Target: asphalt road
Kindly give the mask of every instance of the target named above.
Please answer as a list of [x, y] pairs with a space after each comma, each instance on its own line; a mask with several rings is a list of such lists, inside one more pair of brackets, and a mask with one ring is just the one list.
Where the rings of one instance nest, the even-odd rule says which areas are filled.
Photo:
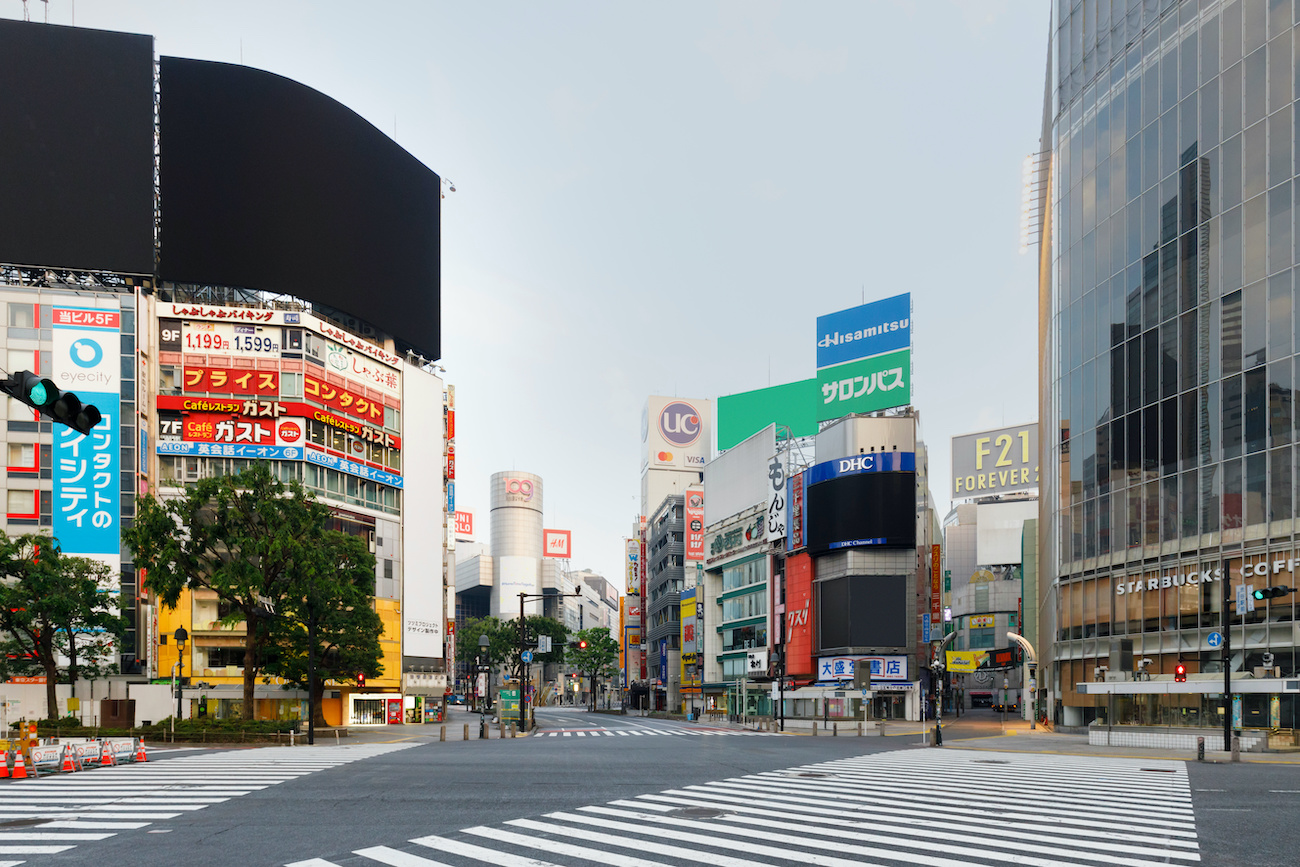
[[[907, 795], [909, 784], [932, 777], [945, 788], [960, 780], [981, 780], [997, 807], [971, 826], [954, 825], [948, 863], [980, 863], [997, 845], [975, 843], [977, 856], [961, 856], [963, 838], [983, 833], [1034, 840], [1033, 829], [1011, 831], [1017, 817], [1030, 824], [1038, 818], [1032, 808], [1019, 814], [1017, 786], [1033, 779], [1046, 800], [1060, 796], [1065, 823], [1071, 821], [1071, 784], [1090, 794], [1123, 779], [1079, 815], [1093, 817], [1096, 841], [1079, 845], [1105, 846], [1110, 836], [1130, 831], [1148, 845], [1151, 804], [1171, 802], [1168, 821], [1195, 823], [1191, 836], [1203, 862], [1218, 865], [1300, 864], [1300, 831], [1292, 820], [1300, 803], [1300, 767], [1295, 765], [1207, 764], [1152, 758], [1072, 755], [1045, 738], [1038, 753], [995, 752], [1005, 740], [1000, 718], [975, 716], [949, 726], [948, 750], [920, 750], [917, 736], [835, 737], [743, 733], [727, 726], [590, 714], [570, 709], [542, 709], [539, 734], [526, 738], [437, 742], [436, 726], [375, 732], [354, 746], [162, 752], [148, 766], [124, 769], [121, 779], [130, 783], [145, 769], [159, 777], [158, 795], [221, 795], [222, 800], [137, 824], [56, 854], [0, 855], [0, 864], [77, 865], [127, 864], [148, 867], [294, 864], [369, 867], [382, 857], [399, 857], [392, 864], [466, 864], [478, 860], [420, 849], [432, 861], [404, 860], [412, 855], [354, 854], [372, 847], [415, 847], [405, 842], [430, 835], [468, 845], [463, 829], [491, 827], [506, 837], [561, 816], [582, 817], [581, 808], [672, 809], [661, 794], [797, 767], [777, 785], [828, 787], [862, 776], [854, 785], [879, 785], [917, 801], [910, 827], [929, 823], [934, 792]], [[39, 781], [38, 797], [56, 797], [55, 783], [72, 792], [111, 772], [99, 771]], [[563, 856], [564, 837], [543, 834], [557, 842], [532, 856], [554, 864], [603, 863], [598, 859]], [[118, 794], [99, 807], [120, 819], [152, 798]], [[971, 821], [960, 806], [946, 813], [940, 803], [933, 814], [939, 823]], [[34, 830], [20, 820], [0, 817], [0, 848], [7, 833]], [[936, 863], [877, 856], [848, 858], [848, 863]], [[780, 838], [780, 820], [798, 821], [781, 808], [762, 832]], [[449, 722], [455, 729], [478, 718], [458, 709]], [[685, 863], [679, 858], [643, 855], [660, 863]], [[1028, 864], [1079, 863], [1047, 857]], [[1150, 863], [1188, 863], [1155, 857]], [[237, 794], [221, 788], [248, 784]], [[598, 819], [617, 827], [619, 817]], [[1128, 863], [1095, 856], [1101, 863]], [[770, 856], [756, 861], [786, 863]]]

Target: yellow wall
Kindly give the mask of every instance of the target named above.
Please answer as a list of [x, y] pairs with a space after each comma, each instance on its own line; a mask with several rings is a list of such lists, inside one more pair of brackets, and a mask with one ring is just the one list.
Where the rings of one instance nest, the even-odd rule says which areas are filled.
[[383, 672], [380, 677], [367, 680], [366, 691], [377, 689], [388, 689], [399, 690], [401, 685], [401, 632], [402, 628], [400, 604], [397, 600], [381, 599], [376, 598], [374, 602], [382, 624], [380, 639]]

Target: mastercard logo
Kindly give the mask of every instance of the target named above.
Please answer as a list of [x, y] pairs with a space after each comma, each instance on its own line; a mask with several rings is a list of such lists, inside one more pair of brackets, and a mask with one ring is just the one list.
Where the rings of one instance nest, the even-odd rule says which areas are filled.
[[656, 456], [656, 460], [660, 462], [669, 462], [673, 460], [673, 453], [665, 451], [659, 451]]
[[300, 426], [294, 422], [284, 421], [278, 427], [277, 432], [279, 437], [283, 442], [290, 443], [296, 442], [301, 438], [302, 434]]

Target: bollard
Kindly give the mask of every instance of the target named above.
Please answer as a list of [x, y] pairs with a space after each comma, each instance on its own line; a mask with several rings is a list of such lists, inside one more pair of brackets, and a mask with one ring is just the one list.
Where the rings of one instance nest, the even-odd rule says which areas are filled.
[[1240, 737], [1235, 735], [1231, 738], [1231, 762], [1240, 762]]
[[289, 746], [292, 747], [294, 746], [294, 741], [295, 733], [292, 728], [289, 733]]
[[1197, 761], [1203, 762], [1205, 759], [1205, 738], [1202, 736], [1197, 738]]
[[832, 723], [832, 736], [837, 736], [838, 732], [838, 723]]
[[340, 734], [338, 729], [336, 727], [335, 731], [336, 739], [336, 746], [338, 746], [340, 742]]
[[504, 721], [498, 721], [499, 731], [499, 738], [505, 738], [505, 726]]
[[814, 719], [812, 727], [812, 736], [818, 736], [818, 728]]
[[943, 742], [941, 724], [936, 723], [934, 730], [934, 740], [935, 746], [941, 747]]
[[510, 728], [510, 736], [512, 739], [516, 737], [517, 731], [517, 727], [515, 723], [511, 723]]
[[446, 725], [441, 725], [440, 728], [440, 739], [439, 737], [440, 742], [445, 742], [446, 738]]
[[863, 733], [863, 727], [860, 721], [857, 724], [857, 734], [860, 738]]

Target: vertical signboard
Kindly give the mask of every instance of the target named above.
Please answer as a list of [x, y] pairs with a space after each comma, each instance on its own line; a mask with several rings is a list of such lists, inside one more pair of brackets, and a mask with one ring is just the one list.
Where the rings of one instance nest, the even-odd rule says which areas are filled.
[[682, 631], [681, 636], [681, 689], [683, 693], [698, 693], [700, 689], [699, 658], [697, 616], [696, 588], [691, 588], [682, 592], [680, 599], [680, 611]]
[[658, 684], [662, 686], [666, 686], [668, 681], [667, 674], [667, 638], [661, 638], [659, 644], [659, 673]]
[[808, 553], [800, 553], [789, 556], [786, 561], [785, 649], [786, 673], [790, 675], [809, 675], [813, 673], [812, 595], [813, 559]]
[[790, 476], [788, 481], [789, 523], [787, 538], [786, 551], [796, 550], [805, 546], [806, 531], [806, 518], [804, 480], [803, 471]]
[[628, 538], [625, 543], [626, 554], [625, 571], [625, 591], [628, 596], [639, 596], [640, 591], [639, 572], [639, 557], [640, 545], [638, 540]]
[[445, 435], [444, 391], [442, 382], [437, 377], [411, 366], [402, 375], [404, 430], [418, 431], [436, 443], [433, 448], [412, 448], [405, 455], [403, 471], [407, 486], [403, 499], [404, 554], [401, 586], [402, 600], [402, 654], [408, 657], [443, 658], [445, 653], [444, 576], [445, 540], [442, 533], [430, 533], [427, 528], [444, 526], [451, 496], [451, 485], [445, 478], [442, 442]]
[[931, 599], [930, 612], [932, 623], [940, 623], [942, 601], [941, 574], [941, 545], [933, 544], [931, 552]]
[[109, 564], [115, 574], [120, 570], [120, 367], [120, 310], [115, 299], [104, 301], [105, 307], [53, 307], [53, 334], [52, 379], [61, 390], [75, 392], [82, 402], [95, 405], [101, 412], [102, 420], [86, 437], [64, 425], [54, 425], [53, 478], [53, 531], [63, 550], [68, 554], [89, 555]]
[[685, 499], [685, 516], [687, 531], [685, 551], [685, 560], [690, 561], [702, 561], [704, 557], [704, 521], [703, 490], [696, 488], [688, 488]]
[[770, 459], [768, 466], [768, 504], [766, 524], [766, 539], [770, 542], [777, 542], [787, 536], [788, 506], [786, 476], [783, 455], [779, 452]]

